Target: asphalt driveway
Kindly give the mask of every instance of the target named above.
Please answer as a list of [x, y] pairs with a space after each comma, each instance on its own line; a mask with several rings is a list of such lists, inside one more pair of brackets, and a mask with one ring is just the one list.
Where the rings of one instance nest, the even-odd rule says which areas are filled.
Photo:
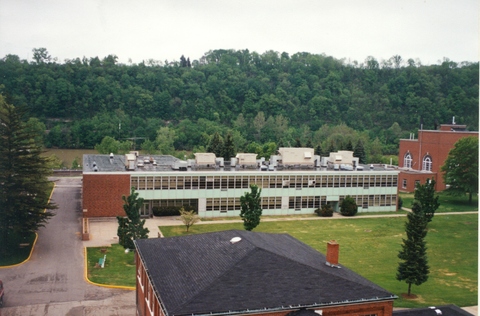
[[[52, 200], [58, 207], [55, 214], [46, 225], [38, 231], [38, 240], [30, 260], [24, 264], [14, 267], [0, 269], [0, 278], [3, 282], [5, 287], [4, 307], [0, 310], [1, 316], [12, 315], [134, 315], [135, 299], [134, 292], [125, 290], [104, 288], [92, 285], [86, 282], [84, 278], [84, 267], [83, 244], [80, 238], [81, 224], [81, 177], [74, 178], [57, 178]], [[108, 301], [116, 301], [116, 305], [106, 307]]]

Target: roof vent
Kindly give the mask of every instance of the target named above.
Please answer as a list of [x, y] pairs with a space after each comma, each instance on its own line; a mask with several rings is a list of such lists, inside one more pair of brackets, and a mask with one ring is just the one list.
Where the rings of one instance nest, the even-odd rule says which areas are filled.
[[231, 244], [233, 244], [237, 243], [241, 241], [241, 237], [233, 237], [230, 241]]
[[113, 159], [114, 158], [114, 154], [112, 153], [110, 153], [110, 159]]

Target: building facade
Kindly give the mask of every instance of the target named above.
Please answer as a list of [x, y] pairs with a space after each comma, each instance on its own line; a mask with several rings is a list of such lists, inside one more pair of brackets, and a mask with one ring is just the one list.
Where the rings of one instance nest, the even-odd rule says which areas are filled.
[[400, 173], [399, 178], [399, 191], [406, 192], [413, 192], [415, 188], [416, 183], [424, 184], [429, 179], [435, 179], [436, 183], [436, 191], [440, 191], [445, 190], [447, 184], [443, 182], [443, 178], [441, 168], [448, 156], [449, 151], [453, 148], [455, 143], [460, 139], [465, 137], [472, 136], [478, 137], [478, 132], [467, 131], [465, 125], [449, 124], [441, 124], [439, 130], [419, 130], [417, 140], [413, 136], [409, 139], [401, 139], [399, 149], [399, 156], [398, 156]]
[[[255, 184], [261, 188], [263, 215], [281, 215], [310, 214], [328, 202], [338, 211], [340, 202], [348, 195], [355, 199], [359, 212], [397, 211], [398, 171], [381, 168], [361, 170], [336, 170], [328, 168], [318, 168], [296, 169], [286, 168], [282, 170], [257, 167], [251, 168], [219, 168], [203, 169], [187, 168], [183, 171], [172, 170], [171, 166], [178, 165], [177, 159], [170, 156], [155, 156], [149, 166], [125, 171], [125, 158], [118, 156], [111, 158], [107, 155], [85, 155], [84, 160], [83, 185], [83, 208], [85, 217], [102, 217], [123, 216], [123, 207], [122, 195], [129, 195], [132, 187], [145, 201], [140, 215], [151, 216], [153, 207], [192, 205], [201, 217], [238, 216], [240, 212], [240, 197], [250, 191], [249, 184]], [[137, 157], [144, 163], [152, 157]]]

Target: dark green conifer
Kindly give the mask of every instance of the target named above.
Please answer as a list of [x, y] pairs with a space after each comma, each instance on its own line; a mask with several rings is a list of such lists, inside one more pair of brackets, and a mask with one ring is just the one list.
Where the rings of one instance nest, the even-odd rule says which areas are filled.
[[359, 163], [361, 164], [365, 164], [367, 163], [366, 159], [366, 155], [365, 150], [363, 143], [361, 139], [359, 139], [354, 149], [354, 157], [360, 158], [359, 159]]
[[144, 227], [145, 220], [141, 220], [140, 215], [140, 210], [143, 205], [144, 198], [138, 198], [139, 194], [135, 192], [135, 188], [132, 186], [130, 196], [122, 196], [124, 203], [123, 208], [125, 212], [127, 217], [123, 217], [117, 216], [118, 224], [117, 234], [119, 238], [119, 244], [123, 246], [126, 249], [133, 249], [135, 248], [133, 240], [140, 239], [144, 239], [148, 238], [149, 229]]
[[28, 237], [41, 227], [54, 215], [51, 211], [57, 207], [49, 201], [51, 189], [47, 176], [51, 174], [47, 158], [42, 156], [43, 150], [38, 136], [24, 122], [25, 109], [8, 104], [2, 95], [0, 95], [0, 255], [8, 255], [17, 250], [18, 244], [24, 238]]
[[426, 227], [428, 222], [422, 210], [422, 206], [420, 202], [415, 200], [412, 206], [412, 212], [407, 215], [407, 221], [405, 225], [407, 238], [403, 240], [402, 250], [399, 252], [398, 257], [403, 261], [399, 263], [396, 278], [400, 281], [405, 281], [408, 285], [408, 291], [407, 295], [411, 295], [411, 285], [414, 284], [418, 286], [422, 284], [428, 280], [429, 269], [426, 251], [426, 243], [424, 239], [426, 237], [427, 231]]

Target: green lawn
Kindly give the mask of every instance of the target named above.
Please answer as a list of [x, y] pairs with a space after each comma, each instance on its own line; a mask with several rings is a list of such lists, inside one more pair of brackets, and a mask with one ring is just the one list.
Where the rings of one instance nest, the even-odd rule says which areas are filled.
[[[125, 253], [124, 248], [117, 244], [110, 247], [95, 247], [87, 248], [87, 275], [89, 280], [95, 283], [122, 286], [128, 286], [135, 287], [135, 269], [134, 254], [133, 252]], [[104, 269], [97, 266], [99, 259], [104, 257], [105, 254], [106, 258]]]
[[[468, 196], [456, 196], [447, 194], [444, 192], [438, 192], [440, 206], [436, 212], [440, 213], [445, 212], [457, 212], [478, 211], [478, 195], [472, 195], [472, 204], [468, 204]], [[399, 195], [403, 201], [403, 207], [410, 208], [413, 202], [414, 194], [412, 193], [400, 193]]]
[[[407, 292], [407, 284], [395, 279], [398, 262], [397, 256], [404, 236], [404, 225], [406, 218], [365, 218], [334, 220], [311, 220], [263, 222], [254, 230], [275, 233], [287, 233], [325, 254], [327, 241], [334, 239], [340, 243], [340, 263], [399, 296], [395, 303], [395, 307], [418, 307], [436, 305], [455, 304], [459, 306], [477, 305], [478, 251], [478, 215], [462, 214], [464, 215], [452, 215], [436, 216], [429, 225], [429, 232], [426, 239], [430, 270], [429, 281], [419, 286], [412, 285], [412, 292], [419, 297], [414, 300], [401, 299], [401, 294]], [[196, 225], [190, 228], [191, 233], [199, 233], [232, 229], [243, 229], [242, 223], [220, 223], [213, 225]], [[186, 235], [184, 226], [160, 227], [165, 236]]]
[[[9, 249], [8, 255], [0, 255], [0, 267], [15, 265], [21, 263], [26, 260], [29, 256], [34, 242], [37, 235], [33, 233], [26, 237], [16, 236], [12, 236], [13, 243], [19, 245], [18, 248]], [[20, 244], [28, 244], [28, 246], [20, 246]]]

